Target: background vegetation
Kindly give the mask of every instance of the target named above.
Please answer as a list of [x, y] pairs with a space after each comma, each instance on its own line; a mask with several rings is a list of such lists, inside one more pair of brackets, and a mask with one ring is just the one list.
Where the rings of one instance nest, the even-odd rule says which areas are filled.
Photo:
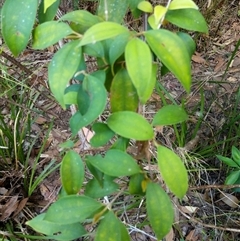
[[[178, 153], [187, 168], [189, 177], [189, 190], [180, 203], [175, 197], [170, 196], [174, 204], [175, 214], [174, 224], [165, 240], [234, 240], [238, 239], [239, 196], [238, 191], [240, 181], [239, 174], [239, 107], [240, 96], [239, 85], [239, 6], [237, 1], [211, 1], [205, 2], [197, 1], [198, 6], [209, 24], [209, 35], [195, 33], [191, 34], [197, 44], [197, 48], [192, 57], [192, 66], [193, 82], [191, 92], [188, 96], [171, 73], [159, 78], [155, 90], [142, 112], [149, 121], [161, 107], [171, 103], [185, 106], [190, 119], [179, 126], [165, 126], [157, 129], [155, 134], [157, 143], [164, 145]], [[68, 126], [70, 111], [62, 111], [49, 92], [46, 72], [48, 63], [60, 45], [50, 46], [44, 50], [33, 50], [30, 43], [26, 50], [17, 58], [13, 57], [3, 41], [1, 56], [1, 117], [0, 121], [1, 131], [0, 135], [1, 185], [1, 230], [0, 235], [3, 240], [29, 240], [33, 238], [41, 240], [25, 223], [40, 213], [47, 210], [49, 206], [57, 197], [60, 187], [58, 168], [66, 148], [72, 147], [75, 152], [80, 152], [82, 156], [90, 154], [106, 153], [106, 148], [89, 148], [89, 142], [92, 134], [92, 129], [86, 128], [80, 139], [86, 139], [83, 144], [76, 139], [72, 139]], [[126, 224], [132, 240], [155, 240], [154, 235], [146, 217], [146, 203], [144, 198], [137, 196], [127, 197], [126, 193], [120, 193], [117, 197], [111, 196], [106, 202], [116, 201], [113, 210], [118, 211], [118, 217]], [[87, 10], [94, 13], [97, 7], [97, 2], [62, 1], [57, 14], [59, 18], [66, 13], [79, 8]], [[156, 162], [156, 152], [153, 148], [151, 162], [142, 162], [142, 168], [157, 181], [163, 183]], [[139, 31], [142, 26], [141, 17], [137, 22], [128, 14], [123, 20], [128, 27]], [[95, 59], [90, 57], [86, 61], [89, 72], [95, 71], [97, 65]], [[97, 120], [103, 122], [110, 116], [107, 109]], [[92, 177], [89, 171], [82, 184], [85, 185]], [[119, 178], [118, 184], [123, 187], [128, 180]], [[87, 231], [92, 232], [96, 227], [87, 224]], [[168, 25], [170, 31], [176, 31], [176, 27]], [[130, 153], [137, 152], [130, 144]], [[153, 6], [164, 2], [153, 1]], [[164, 185], [163, 189], [168, 191]]]

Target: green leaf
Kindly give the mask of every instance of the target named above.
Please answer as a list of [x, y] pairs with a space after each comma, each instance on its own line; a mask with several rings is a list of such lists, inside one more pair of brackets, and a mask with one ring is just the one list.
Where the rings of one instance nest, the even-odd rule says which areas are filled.
[[240, 166], [240, 150], [239, 150], [234, 146], [232, 146], [232, 157], [235, 162]]
[[125, 53], [126, 64], [129, 75], [137, 91], [140, 100], [143, 104], [147, 101], [151, 94], [149, 95], [150, 92], [152, 92], [152, 82], [151, 84], [152, 78], [151, 79], [152, 73], [152, 55], [150, 50], [147, 44], [141, 40], [137, 38], [134, 38], [128, 42], [126, 46]]
[[60, 171], [61, 179], [63, 187], [67, 194], [71, 195], [72, 194], [77, 194], [82, 186], [84, 179], [84, 165], [81, 158], [79, 154], [71, 150], [67, 152], [63, 158]]
[[65, 89], [64, 100], [65, 105], [77, 104], [77, 98], [78, 92], [80, 88], [80, 85], [78, 84], [73, 84], [69, 86]]
[[53, 21], [49, 21], [41, 24], [36, 27], [33, 32], [33, 48], [36, 49], [44, 49], [56, 43], [60, 40], [73, 32], [72, 30], [66, 23]]
[[129, 2], [129, 7], [132, 13], [132, 14], [135, 19], [141, 17], [139, 16], [143, 13], [137, 8], [139, 3], [143, 1], [144, 0], [132, 0], [130, 1]]
[[36, 16], [38, 4], [38, 1], [34, 0], [15, 1], [9, 0], [5, 0], [1, 12], [1, 25], [3, 38], [8, 47], [14, 56], [18, 56], [26, 47], [28, 43], [32, 30]]
[[232, 171], [227, 177], [225, 181], [225, 185], [232, 185], [236, 183], [240, 176], [240, 171], [238, 170], [236, 171]]
[[[176, 34], [164, 29], [157, 30], [152, 30], [145, 32], [145, 36], [148, 43], [153, 51], [156, 55], [163, 63], [179, 80], [185, 89], [189, 92], [191, 85], [191, 63], [189, 55], [187, 49], [181, 39]], [[181, 59], [181, 61], [178, 60]]]
[[73, 76], [77, 69], [79, 65], [80, 61], [80, 57], [82, 56], [81, 51], [81, 47], [79, 47], [79, 40], [75, 40], [68, 43], [63, 46], [54, 56], [48, 67], [48, 75], [50, 88], [54, 96], [64, 109], [65, 107], [64, 96], [64, 92], [68, 83]]
[[86, 232], [84, 228], [81, 224], [77, 223], [63, 225], [52, 222], [50, 222], [46, 220], [44, 220], [45, 216], [45, 213], [43, 213], [30, 220], [25, 223], [36, 231], [43, 234], [48, 235], [48, 238], [52, 240], [66, 241], [73, 240], [77, 239], [86, 234]]
[[138, 5], [138, 9], [139, 9], [144, 12], [148, 13], [152, 13], [153, 11], [153, 7], [151, 3], [147, 1], [141, 1]]
[[57, 10], [60, 4], [60, 0], [54, 0], [54, 2], [51, 6], [47, 8], [46, 12], [44, 11], [45, 5], [45, 1], [41, 1], [38, 12], [38, 19], [40, 24], [48, 21], [52, 21], [54, 18], [57, 12]]
[[79, 34], [80, 33], [83, 33], [88, 29], [101, 21], [100, 18], [92, 14], [88, 11], [84, 10], [75, 10], [77, 11], [72, 11], [64, 15], [60, 18], [60, 21], [69, 21], [75, 23], [78, 29]]
[[239, 168], [239, 165], [233, 160], [227, 157], [222, 156], [220, 155], [216, 155], [218, 159], [227, 165], [231, 167], [234, 167]]
[[103, 46], [102, 42], [97, 42], [93, 44], [93, 43], [88, 44], [84, 46], [83, 47], [83, 52], [88, 55], [93, 57], [97, 57], [104, 58], [104, 54], [105, 55]]
[[87, 156], [85, 161], [87, 166], [89, 170], [98, 182], [101, 187], [103, 187], [103, 181], [104, 173], [102, 172], [90, 163], [95, 159], [99, 161], [102, 161], [102, 156], [98, 154], [99, 155], [91, 156], [89, 155]]
[[126, 152], [127, 148], [129, 144], [129, 139], [119, 136], [115, 143], [112, 145], [111, 149], [116, 149]]
[[131, 156], [124, 152], [116, 149], [112, 149], [108, 151], [107, 152], [105, 156], [101, 161], [100, 158], [96, 159], [96, 158], [90, 160], [91, 164], [107, 175], [116, 177], [125, 176], [130, 176], [140, 172], [141, 170], [134, 159]]
[[134, 194], [140, 195], [144, 195], [144, 193], [145, 193], [143, 189], [142, 184], [145, 179], [145, 178], [144, 174], [140, 173], [133, 175], [130, 177], [129, 186], [129, 193], [133, 195]]
[[171, 201], [167, 194], [164, 191], [158, 184], [152, 183], [148, 183], [146, 193], [146, 203], [148, 218], [153, 229], [158, 239], [158, 240], [162, 240], [168, 233], [170, 230], [174, 220], [174, 213]]
[[115, 134], [105, 123], [94, 123], [92, 127], [92, 128], [95, 133], [95, 135], [91, 138], [90, 142], [91, 146], [96, 147], [102, 146], [106, 144]]
[[96, 24], [87, 30], [84, 35], [81, 41], [80, 45], [86, 45], [91, 43], [93, 44], [99, 41], [101, 41], [107, 39], [112, 38], [120, 34], [129, 32], [128, 31], [128, 29], [124, 27], [119, 24], [112, 22], [103, 22]]
[[169, 188], [177, 197], [181, 199], [186, 194], [188, 187], [188, 178], [187, 171], [182, 161], [174, 152], [167, 148], [163, 146], [159, 146], [158, 145], [157, 150], [158, 165], [163, 179]]
[[208, 27], [206, 22], [204, 18], [200, 12], [198, 10], [194, 9], [180, 9], [178, 10], [169, 10], [166, 15], [165, 18], [165, 19], [175, 25], [184, 29], [206, 33], [208, 32]]
[[86, 67], [87, 69], [86, 63], [84, 58], [84, 54], [82, 50], [82, 54], [80, 58], [80, 62], [76, 72], [73, 79], [78, 81], [81, 82], [82, 82], [85, 76], [84, 74], [86, 71]]
[[[70, 120], [70, 125], [73, 135], [76, 135], [77, 133], [81, 128], [90, 124], [95, 120], [97, 119], [99, 115], [101, 115], [105, 108], [105, 106], [107, 102], [107, 93], [105, 88], [102, 82], [96, 78], [90, 75], [87, 75], [84, 80], [83, 83], [83, 90], [87, 93], [89, 100], [89, 106], [85, 113], [76, 112], [75, 115], [72, 116]], [[78, 102], [78, 105], [81, 106], [81, 103]], [[87, 103], [84, 100], [83, 103]]]
[[58, 224], [72, 224], [78, 222], [82, 222], [87, 218], [93, 217], [96, 212], [101, 208], [103, 207], [103, 205], [90, 197], [73, 195], [69, 195], [61, 198], [51, 205], [46, 213], [44, 220]]
[[77, 100], [78, 110], [81, 114], [82, 115], [86, 114], [89, 108], [90, 104], [90, 97], [86, 90], [84, 88], [82, 83], [81, 82], [77, 95]]
[[114, 112], [127, 110], [130, 111], [136, 111], [138, 107], [138, 98], [136, 90], [130, 78], [126, 69], [120, 69], [114, 77], [110, 90], [110, 97], [111, 111]]
[[104, 85], [105, 84], [106, 76], [106, 72], [103, 70], [99, 70], [92, 72], [91, 75], [92, 76], [94, 77]]
[[97, 12], [100, 17], [106, 21], [109, 21], [118, 23], [122, 23], [124, 19], [124, 17], [127, 11], [128, 7], [128, 0], [120, 0], [122, 1], [116, 0], [100, 0], [99, 3]]
[[150, 140], [154, 137], [154, 133], [152, 128], [151, 126], [144, 117], [134, 112], [128, 111], [119, 111], [121, 112], [116, 112], [111, 115], [110, 116], [107, 121], [108, 126], [116, 133], [124, 137], [129, 139], [142, 140]]
[[158, 23], [157, 25], [155, 19], [154, 14], [153, 14], [149, 16], [148, 19], [148, 23], [151, 29], [157, 30], [159, 28]]
[[173, 0], [170, 4], [168, 9], [170, 10], [183, 9], [187, 9], [192, 8], [198, 10], [198, 6], [191, 0]]
[[98, 180], [94, 178], [87, 183], [84, 194], [87, 196], [94, 198], [102, 198], [102, 197], [110, 195], [118, 190], [119, 187], [118, 184], [113, 181], [113, 178], [106, 175], [103, 178], [103, 185], [101, 186], [98, 181]]
[[129, 39], [130, 34], [128, 33], [123, 33], [125, 34], [121, 34], [115, 37], [111, 45], [110, 44], [109, 53], [109, 61], [112, 66], [118, 58], [123, 54], [127, 43]]
[[196, 50], [196, 45], [194, 41], [189, 34], [182, 32], [177, 32], [177, 35], [181, 38], [187, 49], [190, 57], [190, 59]]
[[167, 8], [163, 6], [159, 5], [160, 6], [155, 6], [154, 11], [155, 24], [158, 26], [160, 23], [162, 19], [165, 15], [167, 11]]
[[56, 3], [56, 0], [43, 0], [44, 4], [44, 14], [50, 6], [54, 4], [55, 1]]
[[166, 105], [168, 106], [163, 106], [155, 115], [152, 122], [153, 126], [160, 126], [171, 125], [175, 124], [180, 123], [187, 120], [188, 118], [188, 116], [184, 109], [182, 107], [175, 105]]
[[125, 226], [123, 224], [115, 215], [112, 211], [108, 211], [108, 212], [101, 221], [96, 233], [94, 241], [130, 241], [130, 237]]
[[67, 148], [73, 148], [74, 146], [74, 142], [70, 140], [68, 140], [64, 142], [59, 144], [59, 147], [64, 149]]

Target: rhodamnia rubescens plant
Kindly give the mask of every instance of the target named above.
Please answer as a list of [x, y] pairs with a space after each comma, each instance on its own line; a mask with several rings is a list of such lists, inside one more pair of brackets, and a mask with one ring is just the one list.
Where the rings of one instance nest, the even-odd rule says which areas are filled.
[[[154, 128], [158, 126], [172, 125], [186, 121], [188, 117], [183, 107], [175, 105], [168, 105], [158, 110], [150, 124], [141, 111], [141, 106], [146, 104], [154, 89], [158, 75], [172, 72], [188, 93], [191, 87], [191, 57], [195, 50], [195, 45], [190, 35], [184, 32], [171, 32], [163, 27], [168, 22], [175, 25], [179, 28], [194, 31], [207, 32], [207, 26], [203, 17], [192, 0], [169, 0], [166, 6], [159, 5], [153, 6], [149, 1], [129, 0], [99, 0], [96, 15], [84, 10], [78, 10], [67, 13], [57, 20], [53, 20], [59, 5], [60, 0], [42, 0], [38, 6], [38, 0], [30, 0], [18, 1], [6, 0], [2, 10], [2, 33], [6, 44], [15, 56], [19, 55], [26, 47], [32, 32], [32, 48], [37, 49], [44, 49], [64, 39], [65, 44], [54, 55], [48, 67], [48, 78], [50, 89], [64, 110], [70, 105], [76, 105], [77, 112], [70, 118], [70, 127], [74, 137], [84, 127], [91, 128], [95, 134], [89, 143], [94, 147], [105, 146], [111, 139], [113, 144], [106, 151], [104, 155], [90, 155], [82, 157], [68, 146], [62, 161], [60, 172], [64, 194], [60, 195], [58, 200], [50, 206], [46, 212], [27, 222], [27, 224], [50, 239], [61, 240], [72, 240], [87, 234], [83, 224], [91, 220], [93, 224], [98, 224], [94, 235], [96, 241], [107, 240], [131, 240], [125, 225], [118, 218], [118, 213], [113, 211], [114, 201], [118, 195], [124, 191], [124, 195], [144, 195], [146, 200], [146, 207], [148, 218], [158, 240], [162, 239], [169, 231], [173, 223], [174, 213], [170, 198], [160, 184], [155, 183], [141, 167], [141, 160], [146, 159], [150, 161], [151, 156], [145, 153], [137, 162], [135, 156], [128, 153], [127, 149], [130, 140], [134, 140], [138, 147], [144, 146], [148, 149], [150, 141], [157, 149], [157, 161], [160, 173], [169, 190], [180, 199], [184, 196], [188, 188], [188, 180], [187, 171], [181, 159], [169, 148], [159, 145], [154, 140]], [[124, 25], [124, 16], [129, 9], [134, 17], [138, 17], [143, 13], [147, 18], [148, 22], [143, 31], [136, 29], [131, 29]], [[97, 65], [96, 71], [87, 72], [87, 56], [95, 58]], [[129, 182], [121, 190], [115, 180], [119, 177], [129, 177]], [[110, 106], [110, 114], [106, 122], [97, 122], [98, 117]], [[86, 168], [94, 176], [83, 186]], [[113, 195], [113, 201], [107, 204], [103, 204], [102, 197]], [[39, 23], [33, 28], [36, 16]], [[83, 194], [79, 195], [80, 188], [85, 190]]]

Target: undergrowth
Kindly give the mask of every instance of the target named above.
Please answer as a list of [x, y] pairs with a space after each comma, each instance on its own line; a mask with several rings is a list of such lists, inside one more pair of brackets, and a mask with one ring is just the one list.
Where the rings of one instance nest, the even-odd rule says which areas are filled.
[[[179, 211], [185, 217], [178, 219], [174, 227], [176, 240], [184, 240], [183, 229], [185, 224], [190, 222], [193, 228], [197, 223], [198, 235], [204, 240], [217, 240], [217, 237], [222, 237], [222, 240], [236, 240], [234, 233], [237, 222], [231, 204], [227, 203], [226, 198], [231, 201], [236, 201], [233, 196], [239, 198], [238, 194], [225, 189], [224, 183], [228, 173], [228, 168], [217, 160], [216, 154], [227, 157], [231, 156], [232, 145], [240, 148], [239, 140], [240, 132], [239, 124], [240, 118], [239, 112], [240, 100], [240, 88], [233, 92], [230, 97], [224, 96], [212, 95], [210, 99], [206, 99], [206, 92], [201, 85], [198, 91], [200, 95], [199, 102], [189, 109], [191, 120], [190, 124], [183, 123], [167, 130], [170, 134], [163, 140], [160, 132], [160, 141], [165, 144], [177, 149], [188, 170], [190, 181], [190, 190], [181, 203], [174, 203], [178, 206], [175, 211], [179, 213], [178, 208], [184, 206], [201, 209], [193, 218], [187, 212]], [[24, 192], [19, 195], [27, 198], [37, 191], [39, 183], [45, 179], [50, 172], [54, 171], [57, 167], [53, 161], [45, 168], [43, 173], [36, 177], [39, 161], [52, 126], [50, 126], [34, 162], [30, 165], [31, 152], [39, 137], [39, 133], [33, 137], [30, 126], [35, 122], [32, 113], [37, 96], [35, 91], [13, 79], [7, 74], [8, 66], [2, 66], [2, 78], [0, 86], [1, 94], [1, 99], [7, 108], [5, 112], [0, 115], [0, 156], [1, 178], [10, 173], [18, 172], [19, 177], [17, 183], [22, 185]], [[120, 214], [121, 218], [125, 222], [130, 234], [137, 240], [137, 234], [142, 232], [146, 236], [152, 237], [148, 230], [149, 223], [146, 219], [146, 209], [143, 198], [133, 197], [129, 200], [125, 200], [123, 195], [120, 195], [115, 203], [114, 211]], [[0, 237], [4, 240], [30, 240], [34, 239], [41, 240], [41, 237], [30, 236], [31, 231], [27, 230], [24, 223], [8, 218], [1, 227]], [[156, 89], [161, 98], [162, 105], [170, 102], [176, 104], [175, 98], [170, 95], [163, 85], [159, 84]], [[224, 9], [229, 11], [226, 1], [218, 1], [210, 8], [206, 8], [205, 16], [210, 24], [217, 2], [226, 5]], [[161, 179], [155, 166], [157, 160], [152, 160], [150, 168], [146, 162], [146, 169], [157, 179]], [[220, 81], [211, 80], [218, 90], [226, 82], [225, 78]], [[34, 212], [25, 206], [25, 211], [29, 220], [35, 216]], [[201, 36], [198, 44], [203, 45], [198, 48], [207, 50], [210, 46], [201, 41]], [[212, 109], [216, 104], [220, 112], [220, 116], [214, 116]], [[188, 99], [183, 98], [179, 101], [182, 106], [187, 106]], [[230, 228], [217, 229], [218, 226], [225, 227], [226, 219]], [[119, 181], [123, 186], [126, 181], [123, 179]], [[221, 20], [216, 27], [220, 28], [222, 24]], [[238, 49], [230, 54], [234, 57]], [[223, 98], [223, 104], [219, 103], [219, 98]], [[17, 184], [14, 179], [9, 185]], [[206, 2], [198, 1], [206, 7]], [[107, 204], [112, 200], [106, 199]], [[19, 239], [18, 234], [24, 235]], [[221, 123], [217, 125], [213, 120]], [[225, 73], [229, 73], [227, 67]], [[195, 212], [189, 211], [190, 214]]]

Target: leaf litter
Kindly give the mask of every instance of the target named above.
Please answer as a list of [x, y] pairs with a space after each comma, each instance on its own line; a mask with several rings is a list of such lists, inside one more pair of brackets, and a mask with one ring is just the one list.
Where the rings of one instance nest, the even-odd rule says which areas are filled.
[[[192, 152], [196, 152], [196, 148], [204, 148], [216, 140], [214, 135], [226, 123], [226, 118], [223, 114], [222, 109], [229, 109], [234, 95], [239, 87], [240, 55], [239, 49], [223, 81], [222, 77], [230, 57], [239, 36], [240, 19], [231, 13], [237, 11], [237, 1], [233, 1], [231, 8], [227, 6], [226, 1], [221, 1], [222, 13], [216, 12], [211, 8], [211, 1], [206, 2], [199, 0], [197, 4], [204, 9], [206, 4], [210, 5], [206, 10], [206, 14], [210, 12], [210, 36], [200, 36], [197, 40], [198, 49], [193, 58], [192, 70], [194, 82], [191, 95], [187, 97], [187, 105], [190, 109], [198, 105], [200, 98], [200, 91], [203, 90], [206, 100], [204, 122], [196, 139], [187, 136], [187, 143], [193, 142], [195, 144], [185, 146], [184, 157]], [[177, 210], [178, 214], [174, 227], [166, 238], [167, 241], [184, 239], [189, 241], [214, 240], [215, 235], [222, 236], [224, 241], [230, 238], [237, 240], [239, 237], [235, 230], [239, 226], [238, 217], [232, 210], [239, 207], [239, 195], [213, 188], [189, 192]], [[22, 172], [16, 173], [11, 170], [7, 172], [1, 172], [0, 179], [0, 221], [30, 219], [25, 213], [25, 209], [30, 207], [32, 214], [48, 207], [56, 198], [60, 187], [59, 175], [57, 170], [43, 181], [29, 199], [22, 189]], [[33, 132], [42, 132], [37, 146], [33, 148], [32, 157], [32, 163], [38, 154], [39, 148], [46, 133], [46, 126], [56, 117], [48, 143], [42, 152], [41, 161], [37, 168], [37, 173], [41, 173], [47, 163], [54, 158], [60, 161], [60, 149], [58, 144], [68, 139], [70, 135], [68, 124], [70, 113], [63, 112], [57, 104], [43, 95], [35, 103], [36, 107], [43, 112], [42, 116], [37, 117], [33, 127]], [[16, 60], [23, 63], [37, 75], [37, 79], [29, 84], [36, 86], [48, 95], [49, 91], [46, 82], [46, 65], [51, 59], [53, 52], [42, 51], [38, 53], [27, 50]], [[190, 164], [192, 168], [200, 169], [199, 171], [190, 175], [192, 179], [192, 186], [212, 185], [225, 182], [218, 172], [222, 173], [218, 163], [200, 155], [195, 162]], [[123, 219], [127, 224], [133, 240], [156, 240], [150, 226], [146, 225], [139, 230], [136, 225], [145, 220], [145, 209], [141, 201], [139, 206], [124, 213]], [[163, 80], [165, 87], [176, 100], [180, 103], [185, 94], [182, 88], [171, 75], [167, 75]], [[158, 133], [159, 141], [172, 146], [175, 140], [174, 132], [171, 128], [165, 127]], [[145, 115], [150, 118], [161, 106], [159, 99], [155, 99], [153, 94], [150, 103], [146, 106]], [[9, 73], [17, 79], [21, 78], [18, 71], [14, 70], [19, 67], [8, 61]], [[144, 169], [153, 171], [157, 178], [161, 179], [157, 172], [157, 167], [145, 164]], [[192, 126], [196, 125], [199, 116], [197, 112], [191, 116]], [[132, 202], [128, 198], [119, 196], [125, 206]], [[212, 171], [208, 169], [206, 163], [214, 167]], [[209, 233], [212, 229], [215, 234], [212, 237]], [[218, 229], [218, 224], [225, 228]], [[0, 101], [4, 103], [6, 108], [6, 101]], [[218, 25], [219, 29], [213, 29]], [[91, 9], [95, 7], [90, 4]], [[212, 101], [213, 96], [216, 100]]]

